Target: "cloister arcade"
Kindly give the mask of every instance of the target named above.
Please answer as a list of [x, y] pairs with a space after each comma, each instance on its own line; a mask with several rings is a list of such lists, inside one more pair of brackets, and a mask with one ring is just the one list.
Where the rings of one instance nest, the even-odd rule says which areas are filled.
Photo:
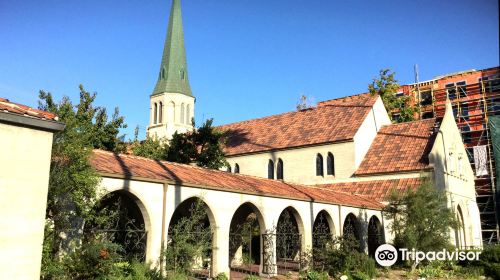
[[[315, 262], [321, 263], [322, 258], [314, 253], [335, 237], [351, 235], [358, 239], [361, 250], [368, 253], [384, 240], [383, 219], [380, 209], [321, 203], [260, 195], [247, 194], [202, 188], [161, 184], [153, 182], [129, 181], [116, 178], [103, 178], [102, 184], [108, 192], [128, 193], [131, 200], [142, 215], [143, 222], [147, 235], [145, 247], [145, 260], [157, 265], [162, 250], [169, 246], [174, 246], [172, 239], [176, 226], [183, 221], [196, 221], [185, 234], [191, 236], [193, 240], [203, 239], [198, 235], [205, 229], [209, 229], [209, 249], [196, 260], [198, 273], [203, 274], [216, 275], [223, 272], [229, 275], [247, 274], [262, 275], [285, 274], [289, 271], [296, 271], [301, 268], [303, 256], [307, 253], [311, 254]], [[202, 205], [202, 217], [193, 218], [196, 205]], [[127, 188], [122, 188], [125, 183]]]

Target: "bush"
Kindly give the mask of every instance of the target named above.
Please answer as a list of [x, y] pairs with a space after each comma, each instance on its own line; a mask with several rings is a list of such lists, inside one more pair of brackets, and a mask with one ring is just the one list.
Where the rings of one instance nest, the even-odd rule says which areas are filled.
[[499, 244], [485, 247], [483, 251], [480, 256], [480, 264], [484, 269], [485, 274], [488, 276], [492, 277], [494, 279], [500, 279], [500, 245]]
[[215, 280], [228, 280], [228, 278], [225, 273], [221, 273], [217, 275], [216, 275], [214, 279]]
[[245, 277], [244, 280], [259, 280], [261, 279], [257, 276], [255, 275], [249, 275]]
[[358, 241], [346, 238], [337, 238], [327, 250], [327, 261], [326, 259], [329, 274], [333, 276], [337, 276], [340, 274], [351, 274], [355, 271], [364, 274], [370, 278], [376, 277], [377, 273], [375, 261], [370, 257], [364, 253], [358, 251]]
[[304, 280], [328, 280], [329, 278], [328, 273], [324, 272], [320, 272], [312, 270], [304, 272], [302, 272], [299, 279]]

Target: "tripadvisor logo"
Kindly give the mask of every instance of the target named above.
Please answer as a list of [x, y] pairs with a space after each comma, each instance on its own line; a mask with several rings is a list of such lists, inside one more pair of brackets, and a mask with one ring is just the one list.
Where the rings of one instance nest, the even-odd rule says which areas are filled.
[[471, 261], [478, 261], [481, 252], [477, 251], [461, 251], [457, 249], [454, 251], [448, 251], [444, 249], [440, 251], [428, 251], [430, 252], [417, 251], [414, 249], [410, 250], [405, 248], [400, 248], [399, 251], [393, 246], [389, 244], [384, 244], [379, 246], [375, 252], [375, 259], [379, 265], [386, 267], [394, 265], [398, 259], [398, 255], [404, 261], [410, 260], [418, 263], [424, 260], [430, 261], [439, 260], [449, 260], [462, 261], [466, 260]]

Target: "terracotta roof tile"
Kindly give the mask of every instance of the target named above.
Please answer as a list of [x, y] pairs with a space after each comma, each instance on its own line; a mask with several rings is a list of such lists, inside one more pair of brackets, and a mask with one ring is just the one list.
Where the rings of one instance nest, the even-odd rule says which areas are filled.
[[428, 156], [435, 138], [432, 129], [436, 121], [435, 119], [428, 119], [424, 120], [383, 126], [378, 133], [371, 146], [355, 174], [356, 175], [362, 175], [380, 173], [386, 173], [423, 170], [429, 167]]
[[375, 209], [381, 209], [382, 205], [377, 202], [359, 195], [354, 195], [322, 188], [301, 185], [239, 174], [235, 174], [217, 170], [214, 170], [163, 161], [157, 161], [135, 156], [115, 154], [99, 150], [94, 150], [91, 160], [92, 166], [99, 172], [103, 173], [137, 177], [144, 178], [173, 181], [181, 185], [194, 185], [227, 191], [253, 194], [267, 196], [288, 198], [301, 200], [322, 202], [332, 204], [337, 204]]
[[219, 127], [222, 131], [227, 131], [227, 140], [225, 148], [226, 155], [234, 155], [265, 151], [341, 141], [352, 139], [378, 97], [367, 94], [359, 95], [327, 101], [319, 103], [317, 107], [303, 110], [225, 125]]
[[0, 98], [0, 111], [4, 111], [10, 113], [27, 116], [40, 119], [53, 120], [57, 121], [57, 117], [55, 114], [48, 112], [32, 108], [28, 106], [23, 105], [11, 102], [7, 99], [3, 98]]
[[394, 189], [400, 192], [404, 192], [410, 189], [415, 190], [421, 183], [421, 178], [405, 178], [401, 179], [378, 180], [368, 181], [355, 182], [341, 183], [337, 183], [321, 185], [317, 186], [332, 190], [340, 191], [352, 194], [356, 194], [365, 196], [377, 201], [385, 201], [390, 194], [391, 190]]

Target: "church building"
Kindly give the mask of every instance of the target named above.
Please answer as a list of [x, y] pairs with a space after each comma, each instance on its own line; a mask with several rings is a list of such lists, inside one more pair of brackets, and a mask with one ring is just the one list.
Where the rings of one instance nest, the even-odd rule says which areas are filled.
[[[225, 151], [230, 167], [226, 170], [214, 170], [127, 155], [120, 155], [98, 150], [93, 152], [92, 165], [104, 177], [100, 185], [107, 192], [127, 197], [134, 206], [138, 229], [142, 227], [145, 238], [145, 261], [157, 262], [163, 249], [172, 245], [169, 241], [172, 226], [182, 217], [189, 217], [190, 207], [197, 201], [202, 202], [206, 210], [205, 226], [211, 229], [211, 256], [200, 261], [200, 269], [213, 276], [223, 272], [231, 276], [237, 271], [271, 276], [299, 269], [301, 254], [318, 246], [318, 236], [338, 237], [349, 234], [357, 239], [362, 250], [371, 255], [380, 244], [391, 242], [393, 237], [389, 229], [390, 221], [384, 218], [382, 211], [392, 188], [401, 192], [417, 188], [423, 180], [429, 179], [439, 189], [446, 193], [449, 207], [454, 210], [461, 225], [457, 230], [450, 230], [451, 242], [459, 248], [482, 247], [481, 229], [474, 191], [474, 176], [449, 102], [443, 118], [396, 124], [392, 124], [380, 97], [367, 94], [362, 94], [320, 102], [313, 108], [224, 125], [217, 128], [228, 134]], [[150, 121], [147, 133], [151, 137], [171, 139], [175, 132], [182, 133], [193, 129], [192, 120], [195, 108], [195, 99], [189, 83], [180, 0], [173, 0], [165, 43], [156, 85], [150, 97]], [[251, 237], [251, 242], [244, 245], [240, 229], [248, 217], [254, 217], [258, 235]], [[245, 255], [254, 261], [250, 264], [243, 260]]]

